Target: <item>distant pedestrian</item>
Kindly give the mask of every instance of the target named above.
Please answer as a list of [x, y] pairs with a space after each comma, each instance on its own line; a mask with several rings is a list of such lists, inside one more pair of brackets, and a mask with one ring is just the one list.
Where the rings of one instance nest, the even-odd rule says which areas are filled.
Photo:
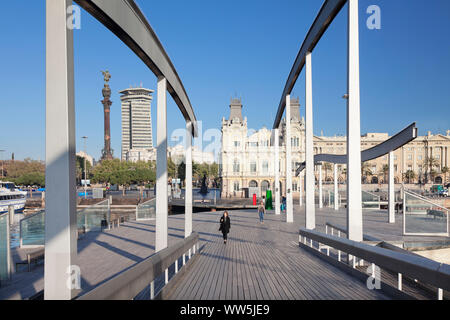
[[265, 210], [264, 201], [261, 201], [259, 206], [258, 207], [258, 211], [260, 222], [260, 223], [264, 224], [264, 218]]
[[284, 195], [282, 198], [281, 210], [283, 213], [286, 209], [286, 198]]
[[227, 211], [226, 210], [220, 220], [220, 226], [219, 231], [221, 231], [223, 235], [224, 242], [226, 245], [227, 241], [227, 236], [229, 232], [231, 227], [230, 223], [230, 219]]

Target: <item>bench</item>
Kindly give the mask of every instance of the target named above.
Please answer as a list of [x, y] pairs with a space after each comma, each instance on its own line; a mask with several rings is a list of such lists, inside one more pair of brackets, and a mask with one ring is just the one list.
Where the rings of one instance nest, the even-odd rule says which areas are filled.
[[34, 260], [35, 264], [39, 259], [44, 258], [45, 253], [45, 249], [42, 247], [43, 248], [29, 249], [19, 249], [14, 260], [15, 260], [16, 269], [17, 269], [17, 265], [22, 264], [28, 264], [28, 272], [32, 271], [31, 270], [31, 264]]
[[434, 220], [437, 217], [441, 218], [445, 218], [446, 216], [445, 212], [437, 210], [428, 209], [427, 211], [427, 215], [432, 216], [433, 216]]

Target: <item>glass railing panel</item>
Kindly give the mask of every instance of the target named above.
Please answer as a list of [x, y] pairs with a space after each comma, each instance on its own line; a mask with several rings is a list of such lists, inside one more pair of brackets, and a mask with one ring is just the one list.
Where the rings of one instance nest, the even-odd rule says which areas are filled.
[[4, 214], [0, 216], [0, 280], [5, 280], [9, 279], [10, 270], [9, 265], [10, 261], [9, 240], [8, 233], [9, 227], [8, 214]]
[[155, 198], [143, 203], [138, 205], [136, 211], [136, 219], [137, 221], [148, 220], [152, 220], [156, 218], [156, 198]]
[[83, 229], [85, 232], [94, 231], [100, 231], [108, 225], [109, 215], [109, 200], [105, 200], [82, 210], [78, 211], [77, 216], [77, 225], [79, 229]]
[[20, 247], [35, 246], [43, 246], [45, 242], [45, 211], [41, 211], [25, 218], [20, 221]]
[[380, 207], [380, 197], [371, 193], [364, 191], [362, 191], [362, 208], [365, 209], [379, 209]]
[[449, 210], [430, 201], [418, 195], [405, 191], [404, 196], [404, 233], [410, 235], [419, 235], [434, 236], [449, 235], [449, 221], [448, 223]]

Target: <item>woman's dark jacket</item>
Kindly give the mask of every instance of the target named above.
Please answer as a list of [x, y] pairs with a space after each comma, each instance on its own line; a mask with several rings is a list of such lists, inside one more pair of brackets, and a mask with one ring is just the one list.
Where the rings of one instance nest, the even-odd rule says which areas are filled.
[[219, 231], [223, 231], [221, 232], [224, 233], [228, 234], [230, 229], [230, 218], [228, 217], [225, 218], [223, 215], [220, 220], [220, 226]]

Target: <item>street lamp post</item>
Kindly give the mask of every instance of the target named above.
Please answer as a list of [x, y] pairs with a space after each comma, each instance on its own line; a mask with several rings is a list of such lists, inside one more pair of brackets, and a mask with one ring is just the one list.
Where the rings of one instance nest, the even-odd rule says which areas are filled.
[[88, 137], [87, 136], [83, 136], [82, 139], [84, 139], [84, 173], [84, 198], [87, 199], [87, 187], [86, 166], [86, 159], [87, 155], [86, 146], [86, 142]]

